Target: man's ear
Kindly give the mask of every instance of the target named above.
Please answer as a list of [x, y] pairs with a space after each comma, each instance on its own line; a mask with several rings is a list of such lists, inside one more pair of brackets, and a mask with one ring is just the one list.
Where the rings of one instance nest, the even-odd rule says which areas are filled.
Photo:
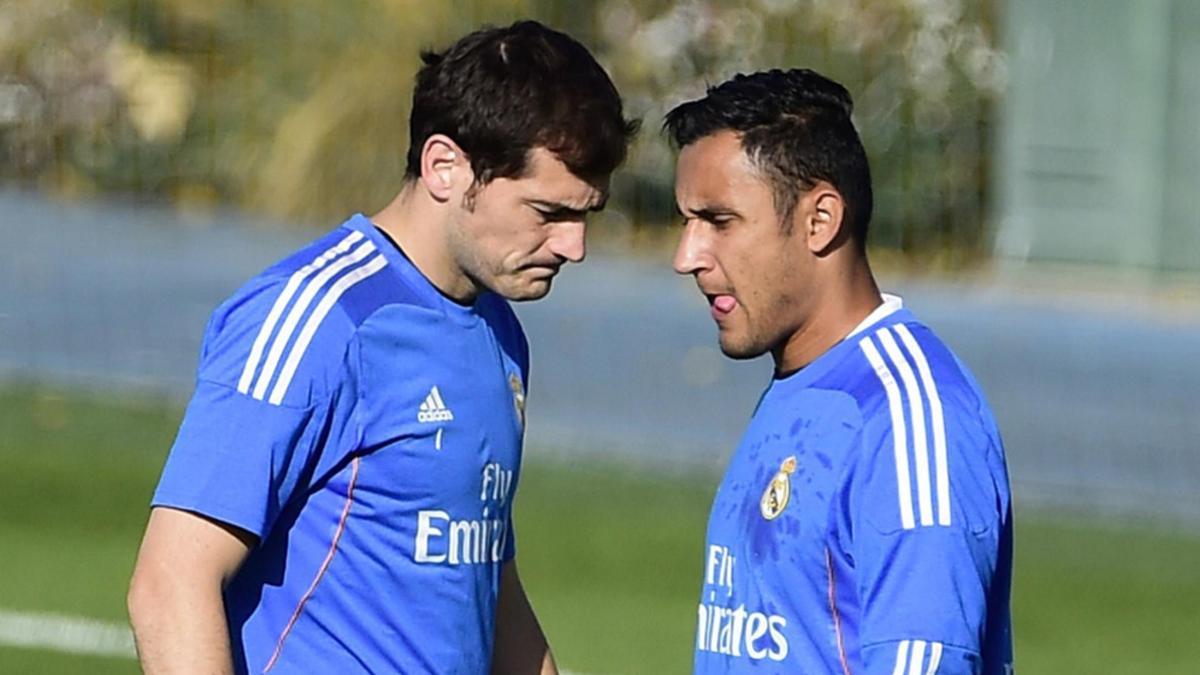
[[797, 205], [795, 216], [799, 222], [793, 223], [793, 227], [802, 227], [806, 235], [807, 246], [811, 252], [818, 255], [827, 252], [840, 238], [844, 224], [845, 204], [843, 197], [833, 186], [824, 181], [818, 181], [815, 187], [804, 194]]
[[458, 145], [448, 136], [441, 134], [433, 134], [425, 141], [421, 155], [421, 182], [432, 197], [439, 202], [449, 201], [456, 188], [464, 185], [468, 186], [473, 183], [474, 177], [468, 158]]

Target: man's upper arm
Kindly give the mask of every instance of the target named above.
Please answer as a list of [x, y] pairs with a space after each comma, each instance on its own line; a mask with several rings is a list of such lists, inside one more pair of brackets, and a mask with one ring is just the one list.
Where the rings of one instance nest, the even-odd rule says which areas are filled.
[[223, 583], [233, 576], [257, 541], [254, 535], [244, 530], [191, 512], [162, 507], [152, 509], [139, 555], [137, 573], [156, 573], [166, 575], [170, 578], [209, 578]]
[[984, 673], [985, 637], [993, 588], [1008, 562], [1001, 559], [1008, 515], [1007, 483], [998, 449], [982, 426], [948, 408], [944, 423], [944, 453], [931, 428], [923, 446], [914, 436], [912, 415], [903, 440], [898, 444], [890, 416], [864, 429], [861, 459], [850, 480], [847, 503], [848, 554], [853, 561], [863, 614], [859, 632], [861, 654], [867, 673]]
[[281, 281], [248, 286], [214, 313], [205, 337], [196, 386], [153, 499], [153, 505], [197, 514], [239, 528], [262, 539], [295, 493], [306, 488], [316, 475], [341, 459], [326, 448], [353, 445], [343, 435], [353, 433], [352, 414], [354, 397], [349, 354], [353, 330], [332, 314], [323, 320], [305, 344], [298, 339], [298, 322], [288, 322], [288, 312], [275, 311], [281, 297], [287, 299]]
[[223, 384], [201, 380], [198, 384], [168, 458], [152, 502], [153, 506], [193, 512], [235, 526], [260, 537], [264, 536], [294, 492], [303, 488], [313, 473], [320, 435], [330, 411], [324, 407], [290, 408], [274, 406], [250, 399]]

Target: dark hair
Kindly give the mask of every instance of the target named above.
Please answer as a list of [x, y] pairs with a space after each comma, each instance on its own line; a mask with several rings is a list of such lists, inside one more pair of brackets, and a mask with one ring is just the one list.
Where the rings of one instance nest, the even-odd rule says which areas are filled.
[[623, 117], [621, 98], [612, 82], [585, 47], [567, 35], [533, 21], [521, 21], [504, 28], [485, 28], [467, 35], [442, 52], [422, 52], [423, 67], [417, 74], [410, 120], [410, 138], [406, 174], [410, 179], [420, 175], [421, 152], [428, 137], [442, 133], [453, 139], [468, 156], [478, 184], [485, 184], [496, 178], [522, 176], [531, 150], [542, 146], [555, 154], [574, 175], [584, 178], [606, 176], [623, 162], [629, 142], [639, 126]]
[[822, 179], [835, 187], [846, 202], [846, 221], [859, 245], [864, 246], [873, 200], [867, 156], [851, 120], [853, 103], [845, 87], [808, 69], [776, 70], [739, 75], [715, 87], [709, 87], [704, 98], [680, 104], [668, 113], [663, 125], [679, 148], [726, 129], [740, 134], [743, 151], [769, 179], [778, 216], [790, 227], [791, 215], [801, 195]]

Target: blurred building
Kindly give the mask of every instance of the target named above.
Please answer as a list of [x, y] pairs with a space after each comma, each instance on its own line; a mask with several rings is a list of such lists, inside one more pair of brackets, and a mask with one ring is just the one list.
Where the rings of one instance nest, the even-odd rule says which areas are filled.
[[1004, 259], [1089, 263], [1158, 271], [1200, 271], [1200, 47], [1200, 0], [1056, 0], [1009, 0], [1004, 15], [1005, 46], [1010, 55], [1010, 87], [999, 108], [1000, 128], [996, 145], [996, 253]]

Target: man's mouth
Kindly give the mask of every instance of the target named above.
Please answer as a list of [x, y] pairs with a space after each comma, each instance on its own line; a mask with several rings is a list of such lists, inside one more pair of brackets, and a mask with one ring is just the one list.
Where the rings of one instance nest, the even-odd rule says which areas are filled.
[[737, 299], [732, 294], [709, 294], [705, 294], [709, 302], [714, 319], [719, 320], [727, 316], [734, 311], [738, 305]]
[[537, 276], [544, 276], [551, 277], [557, 275], [561, 265], [551, 264], [547, 264], [543, 265], [530, 265], [525, 269], [532, 272]]

